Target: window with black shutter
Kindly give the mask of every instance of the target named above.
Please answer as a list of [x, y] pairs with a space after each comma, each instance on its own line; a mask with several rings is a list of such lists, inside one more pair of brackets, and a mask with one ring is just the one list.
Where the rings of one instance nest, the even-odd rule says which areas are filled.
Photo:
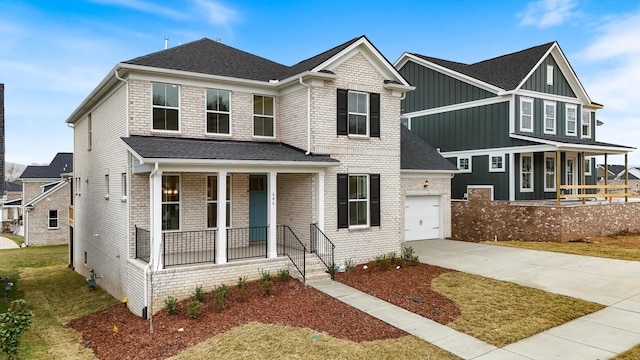
[[338, 228], [360, 227], [367, 226], [380, 226], [380, 174], [338, 174], [337, 178], [338, 222]]
[[380, 94], [376, 93], [370, 93], [341, 89], [337, 89], [337, 135], [344, 135], [366, 136], [375, 137], [380, 137]]

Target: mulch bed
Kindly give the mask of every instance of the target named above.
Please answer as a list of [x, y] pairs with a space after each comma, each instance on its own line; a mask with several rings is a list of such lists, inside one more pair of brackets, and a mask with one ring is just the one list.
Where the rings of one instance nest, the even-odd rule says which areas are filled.
[[[153, 333], [149, 333], [150, 323], [134, 315], [123, 305], [117, 305], [72, 321], [67, 325], [80, 333], [86, 346], [92, 349], [99, 359], [165, 359], [224, 331], [254, 321], [296, 327], [307, 327], [336, 337], [356, 342], [398, 338], [408, 334], [299, 282], [293, 279], [287, 282], [276, 281], [272, 295], [264, 296], [257, 282], [249, 282], [246, 296], [241, 295], [236, 287], [230, 287], [226, 310], [218, 311], [214, 309], [211, 291], [206, 294], [203, 315], [197, 319], [188, 319], [187, 314], [187, 301], [180, 302], [178, 314], [170, 315], [164, 309], [152, 316]], [[399, 269], [379, 270], [363, 269], [359, 266], [351, 272], [338, 274], [335, 279], [411, 311], [444, 324], [459, 316], [459, 310], [452, 302], [430, 289], [431, 280], [448, 270], [424, 264], [408, 266]], [[416, 302], [411, 297], [425, 301]]]

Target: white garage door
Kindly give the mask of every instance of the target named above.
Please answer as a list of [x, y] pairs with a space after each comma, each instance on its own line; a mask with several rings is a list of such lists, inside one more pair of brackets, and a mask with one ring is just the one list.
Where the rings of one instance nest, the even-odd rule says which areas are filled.
[[405, 241], [441, 238], [441, 198], [440, 196], [407, 196], [405, 200]]

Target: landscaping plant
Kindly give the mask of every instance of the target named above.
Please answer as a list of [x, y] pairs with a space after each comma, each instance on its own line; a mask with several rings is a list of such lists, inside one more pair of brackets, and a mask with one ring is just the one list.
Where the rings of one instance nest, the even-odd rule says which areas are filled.
[[278, 276], [281, 281], [286, 282], [290, 279], [290, 274], [288, 269], [281, 269], [277, 271]]
[[222, 284], [219, 286], [214, 287], [214, 294], [213, 292], [214, 299], [213, 303], [214, 307], [215, 310], [220, 311], [221, 311], [226, 308], [226, 302], [228, 295], [228, 289], [226, 285]]
[[267, 296], [271, 294], [273, 290], [274, 285], [273, 280], [269, 271], [267, 271], [261, 270], [261, 278], [259, 284], [260, 289], [263, 291], [263, 295]]
[[188, 303], [187, 308], [187, 316], [192, 319], [194, 319], [198, 318], [202, 315], [203, 309], [203, 303], [197, 300], [192, 300]]
[[34, 315], [27, 307], [26, 301], [23, 299], [16, 299], [10, 303], [8, 310], [4, 313], [0, 314], [0, 349], [8, 355], [8, 359], [16, 359], [21, 338], [25, 332], [29, 329], [32, 319]]
[[165, 301], [165, 306], [166, 304], [168, 314], [173, 315], [177, 313], [177, 308], [178, 302], [176, 298], [172, 296], [169, 296]]
[[194, 293], [193, 294], [194, 299], [200, 302], [204, 302], [205, 296], [202, 286], [197, 286]]

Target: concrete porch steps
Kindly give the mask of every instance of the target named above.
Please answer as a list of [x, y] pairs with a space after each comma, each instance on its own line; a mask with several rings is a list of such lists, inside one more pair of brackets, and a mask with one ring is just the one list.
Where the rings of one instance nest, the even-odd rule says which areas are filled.
[[309, 253], [305, 255], [306, 272], [305, 279], [305, 283], [322, 281], [331, 280], [330, 276], [327, 272], [327, 268], [318, 257], [315, 253]]

